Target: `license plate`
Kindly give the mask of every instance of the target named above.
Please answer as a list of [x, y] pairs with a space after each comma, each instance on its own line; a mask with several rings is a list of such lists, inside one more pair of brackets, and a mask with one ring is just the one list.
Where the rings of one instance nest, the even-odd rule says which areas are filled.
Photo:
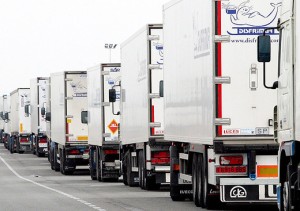
[[229, 185], [228, 186], [224, 186], [225, 190], [225, 200], [228, 201], [255, 201], [259, 200], [259, 189], [258, 185], [246, 185], [242, 186], [238, 185], [237, 186]]
[[247, 167], [245, 166], [220, 166], [216, 167], [216, 173], [219, 174], [223, 174], [238, 173], [246, 173], [247, 171]]
[[39, 143], [39, 147], [44, 148], [42, 147], [47, 147], [47, 143]]

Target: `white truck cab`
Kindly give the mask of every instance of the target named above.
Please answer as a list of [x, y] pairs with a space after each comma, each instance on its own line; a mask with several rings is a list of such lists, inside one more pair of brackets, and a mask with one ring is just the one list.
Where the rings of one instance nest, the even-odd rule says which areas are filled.
[[[300, 75], [297, 70], [297, 60], [299, 61], [300, 54], [298, 52], [300, 48], [298, 38], [300, 32], [299, 19], [296, 14], [300, 12], [300, 4], [293, 0], [283, 0], [282, 3], [281, 15], [276, 28], [280, 34], [280, 38], [278, 55], [271, 55], [270, 46], [270, 37], [265, 34], [259, 37], [258, 42], [258, 61], [265, 63], [270, 61], [277, 57], [279, 58], [278, 69], [273, 71], [278, 71], [278, 81], [274, 82], [273, 87], [265, 86], [268, 88], [277, 89], [277, 108], [274, 113], [275, 131], [275, 141], [280, 144], [278, 155], [279, 179], [279, 183], [277, 190], [278, 206], [280, 210], [300, 210], [300, 145], [300, 108], [299, 110], [300, 101], [298, 97], [300, 93], [300, 87], [299, 85]], [[265, 68], [266, 75], [272, 70]]]

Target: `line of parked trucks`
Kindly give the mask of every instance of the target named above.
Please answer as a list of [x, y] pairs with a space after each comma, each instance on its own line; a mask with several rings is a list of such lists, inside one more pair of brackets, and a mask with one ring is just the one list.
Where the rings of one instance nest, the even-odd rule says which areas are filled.
[[[89, 167], [91, 179], [101, 181], [117, 181], [122, 174], [124, 185], [139, 186], [143, 189], [156, 189], [165, 184], [170, 184], [170, 195], [173, 201], [192, 199], [196, 206], [210, 208], [219, 202], [228, 203], [277, 203], [280, 210], [300, 210], [300, 156], [298, 108], [297, 62], [299, 45], [296, 35], [300, 33], [297, 24], [300, 5], [293, 0], [208, 1], [190, 0], [174, 0], [163, 6], [163, 24], [147, 24], [121, 45], [121, 63], [104, 63], [84, 71], [67, 71], [51, 74], [49, 78], [43, 77], [32, 79], [30, 88], [20, 88], [2, 97], [1, 104], [1, 134], [2, 140], [11, 153], [30, 151], [38, 156], [47, 155], [52, 169], [63, 174], [71, 174], [81, 165]], [[266, 67], [271, 54], [275, 55], [279, 52]], [[278, 71], [268, 71], [264, 69], [278, 69]], [[276, 81], [273, 86], [268, 86], [272, 81]]]

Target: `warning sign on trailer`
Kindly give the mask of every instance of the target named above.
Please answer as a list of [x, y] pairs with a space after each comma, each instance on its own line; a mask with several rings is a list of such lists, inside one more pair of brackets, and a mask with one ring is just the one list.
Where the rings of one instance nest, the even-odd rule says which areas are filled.
[[118, 128], [118, 123], [113, 119], [108, 126], [108, 127], [112, 133], [113, 134], [115, 134], [117, 132]]

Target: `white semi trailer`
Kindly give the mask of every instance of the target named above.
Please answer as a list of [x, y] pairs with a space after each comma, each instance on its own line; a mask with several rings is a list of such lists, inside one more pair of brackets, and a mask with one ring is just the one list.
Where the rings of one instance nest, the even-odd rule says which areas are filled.
[[2, 95], [1, 101], [3, 102], [2, 113], [2, 118], [4, 122], [3, 130], [2, 135], [2, 140], [4, 144], [5, 148], [8, 148], [8, 145], [10, 137], [10, 118], [9, 120], [10, 112], [10, 95]]
[[45, 112], [46, 128], [47, 143], [48, 159], [49, 163], [51, 159], [50, 155], [51, 137], [51, 78], [49, 78], [48, 83], [49, 84], [49, 88], [47, 89], [46, 98], [46, 114]]
[[[90, 174], [92, 179], [97, 179], [98, 181], [113, 180], [117, 181], [120, 176], [120, 155], [119, 151], [120, 147], [119, 134], [119, 127], [120, 118], [119, 114], [120, 108], [120, 97], [121, 69], [120, 64], [102, 64], [92, 68], [89, 68], [87, 72], [88, 88], [88, 122], [88, 131], [89, 137], [88, 141], [90, 150]], [[110, 103], [109, 98], [109, 93], [110, 89], [117, 90], [117, 98], [114, 103]]]
[[162, 183], [168, 183], [170, 178], [169, 153], [170, 142], [164, 141], [164, 127], [163, 118], [164, 114], [163, 105], [163, 97], [159, 96], [159, 85], [161, 80], [163, 80], [163, 37], [161, 24], [148, 24], [136, 33], [121, 45], [122, 82], [121, 103], [121, 118], [120, 127], [122, 170], [124, 183], [130, 186], [139, 185], [141, 188], [150, 189], [159, 187]]
[[38, 157], [46, 155], [48, 151], [47, 146], [46, 125], [46, 121], [45, 117], [46, 109], [47, 97], [49, 86], [49, 78], [45, 77], [39, 77], [31, 79], [30, 86], [31, 96], [30, 107], [31, 125], [31, 149], [32, 153], [37, 155]]
[[10, 93], [10, 99], [11, 111], [10, 116], [11, 122], [10, 127], [11, 125], [10, 143], [9, 147], [11, 153], [15, 152], [22, 153], [26, 151], [30, 151], [30, 138], [31, 130], [30, 115], [28, 115], [28, 110], [27, 110], [30, 103], [30, 89], [28, 88], [19, 88], [14, 91]]
[[[298, 39], [300, 32], [300, 21], [299, 17], [300, 11], [300, 6], [299, 2], [292, 0], [283, 0], [282, 5], [281, 14], [276, 28], [266, 29], [265, 34], [259, 37], [258, 54], [258, 60], [261, 62], [269, 62], [274, 63], [279, 56], [278, 66], [274, 68], [266, 67], [266, 72], [264, 80], [269, 79], [269, 74], [274, 74], [278, 75], [278, 79], [273, 83], [265, 83], [267, 89], [277, 89], [277, 107], [274, 111], [275, 123], [275, 141], [280, 144], [278, 155], [279, 179], [279, 184], [277, 188], [278, 207], [280, 210], [293, 211], [300, 210], [300, 119], [299, 112], [300, 100], [299, 102], [300, 88], [299, 84], [300, 78], [299, 70], [300, 52], [300, 43]], [[279, 50], [275, 53], [270, 51], [272, 38], [267, 34], [271, 30], [277, 30], [280, 34]]]
[[0, 103], [0, 142], [3, 143], [3, 138], [2, 140], [3, 134], [2, 136], [4, 129], [4, 125], [5, 123], [3, 113], [3, 101], [1, 98]]
[[[225, 1], [175, 0], [164, 5], [163, 9], [164, 39], [164, 88], [165, 110], [165, 139], [173, 144], [170, 149], [171, 161], [171, 196], [173, 200], [181, 200], [192, 197], [196, 205], [209, 208], [217, 202], [234, 203], [244, 202], [249, 203], [276, 203], [276, 188], [278, 176], [277, 158], [278, 144], [273, 142], [274, 133], [273, 110], [276, 103], [276, 93], [272, 90], [265, 90], [259, 79], [263, 74], [262, 65], [258, 63], [255, 55], [257, 37], [267, 26], [276, 26], [279, 8], [281, 4], [279, 0]], [[271, 30], [272, 49], [275, 53], [278, 49], [278, 34], [276, 30]], [[276, 73], [269, 74], [268, 80], [276, 79]], [[275, 59], [270, 68], [275, 68], [277, 63]]]
[[58, 171], [60, 170], [62, 174], [73, 174], [77, 166], [88, 166], [89, 159], [88, 138], [88, 130], [87, 125], [81, 122], [81, 112], [87, 110], [87, 76], [86, 71], [65, 71], [51, 74], [51, 145], [50, 149], [51, 153], [51, 165], [52, 169]]

